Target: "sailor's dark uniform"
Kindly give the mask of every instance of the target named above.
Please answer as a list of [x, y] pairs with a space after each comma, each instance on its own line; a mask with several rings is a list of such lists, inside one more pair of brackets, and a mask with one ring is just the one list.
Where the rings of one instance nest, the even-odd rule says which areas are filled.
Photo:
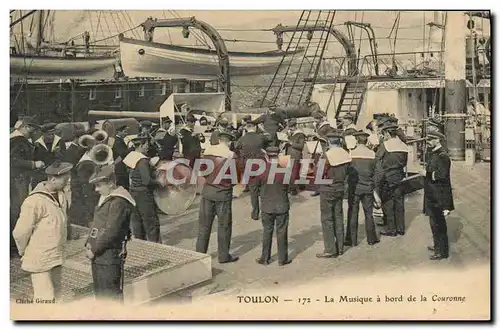
[[[220, 263], [232, 262], [236, 259], [229, 254], [232, 232], [232, 212], [233, 182], [228, 179], [223, 179], [219, 182], [215, 181], [218, 177], [221, 178], [223, 174], [219, 174], [224, 168], [226, 162], [233, 161], [234, 153], [230, 151], [228, 147], [222, 144], [210, 146], [206, 149], [203, 158], [214, 162], [214, 170], [206, 176], [206, 182], [203, 187], [201, 194], [201, 198], [199, 212], [199, 222], [198, 235], [196, 245], [196, 251], [202, 253], [207, 253], [210, 236], [214, 219], [217, 215], [218, 227], [217, 231], [218, 253], [218, 259]], [[231, 167], [227, 166], [226, 174], [230, 173]], [[203, 171], [205, 169], [201, 166]]]
[[265, 114], [261, 116], [254, 121], [257, 124], [262, 123], [264, 129], [269, 135], [269, 146], [278, 146], [279, 142], [277, 136], [277, 132], [281, 130], [284, 126], [284, 120], [283, 116], [279, 113], [275, 113], [269, 114]]
[[325, 153], [326, 160], [325, 171], [323, 178], [331, 180], [329, 184], [323, 184], [319, 185], [320, 199], [321, 222], [322, 226], [324, 245], [324, 254], [333, 256], [343, 254], [344, 248], [344, 230], [343, 207], [344, 183], [348, 175], [351, 162], [350, 156], [343, 148], [337, 147], [333, 147]]
[[375, 153], [363, 144], [359, 144], [351, 152], [351, 164], [348, 179], [349, 190], [348, 213], [348, 219], [346, 233], [345, 245], [354, 246], [358, 245], [358, 227], [359, 207], [360, 201], [362, 205], [365, 217], [365, 225], [367, 238], [367, 242], [370, 244], [377, 242], [377, 238], [373, 216], [373, 195], [374, 183], [375, 161]]
[[160, 153], [159, 156], [161, 160], [169, 161], [173, 160], [173, 155], [176, 149], [176, 147], [179, 141], [177, 134], [176, 135], [175, 131], [171, 133], [167, 132], [166, 132], [162, 139], [160, 141], [161, 146], [162, 144], [162, 148]]
[[[278, 250], [278, 261], [281, 266], [289, 262], [288, 255], [288, 235], [289, 213], [290, 205], [288, 195], [288, 184], [284, 180], [286, 176], [282, 173], [276, 173], [269, 184], [268, 182], [271, 165], [268, 162], [266, 170], [259, 178], [261, 185], [262, 209], [263, 240], [262, 253], [258, 262], [262, 264], [268, 264], [270, 260], [271, 256], [272, 239], [274, 228], [276, 226], [276, 234]], [[276, 153], [280, 150], [276, 147]]]
[[93, 282], [94, 292], [96, 299], [102, 299], [123, 300], [123, 294], [122, 279], [125, 260], [124, 254], [126, 241], [130, 238], [130, 221], [135, 204], [134, 200], [127, 190], [122, 187], [118, 187], [107, 196], [101, 196], [95, 210], [87, 243], [89, 243], [94, 257], [91, 262], [91, 266]]
[[[239, 157], [240, 170], [243, 171], [248, 160], [253, 159], [264, 159], [264, 151], [267, 145], [267, 139], [261, 134], [250, 131], [240, 138], [235, 145], [235, 150]], [[250, 191], [252, 209], [251, 214], [251, 218], [255, 220], [259, 220], [260, 208], [259, 202], [260, 188], [260, 182], [254, 178], [249, 178], [248, 187]]]
[[132, 233], [135, 238], [149, 241], [157, 243], [161, 243], [159, 219], [156, 210], [156, 206], [153, 195], [155, 184], [149, 158], [137, 151], [131, 151], [124, 160], [125, 165], [129, 168], [129, 175], [130, 181], [129, 190], [131, 195], [136, 202], [137, 210], [133, 215], [131, 219], [131, 223]]
[[437, 149], [429, 151], [427, 155], [426, 176], [424, 182], [424, 213], [430, 217], [430, 226], [432, 231], [434, 246], [434, 252], [441, 257], [446, 258], [449, 256], [449, 246], [447, 232], [447, 227], [445, 218], [443, 211], [447, 210], [450, 211], [454, 210], [454, 204], [450, 176], [450, 172], [451, 162], [450, 158], [442, 146]]
[[[89, 179], [96, 170], [96, 166], [92, 159], [89, 156], [88, 152], [86, 152], [79, 161], [75, 167], [76, 176], [71, 179], [72, 183], [71, 186], [78, 185], [79, 188], [72, 192], [72, 200], [70, 207], [69, 214], [71, 223], [83, 226], [88, 227], [92, 220], [94, 209], [100, 196], [95, 191], [93, 185], [89, 183]], [[73, 194], [75, 194], [76, 198], [73, 198]]]
[[182, 137], [181, 139], [182, 147], [182, 152], [184, 157], [189, 160], [191, 169], [193, 168], [195, 160], [200, 158], [201, 154], [201, 143], [197, 135], [193, 135], [192, 129], [186, 127], [181, 129], [180, 133]]
[[[295, 178], [299, 178], [301, 165], [300, 161], [302, 158], [303, 150], [305, 145], [306, 139], [305, 134], [300, 130], [295, 130], [292, 134], [290, 138], [289, 137], [290, 144], [287, 149], [287, 155], [290, 155], [290, 159], [294, 161], [293, 165], [292, 176]], [[290, 189], [293, 194], [297, 193], [297, 185], [291, 182]]]
[[[26, 137], [22, 135], [19, 131], [16, 130], [10, 134], [10, 227], [11, 225], [10, 232], [12, 233], [20, 213], [22, 203], [29, 193], [32, 172], [35, 168], [34, 157], [34, 147]], [[11, 253], [17, 253], [17, 248], [11, 233]]]
[[381, 234], [392, 236], [397, 234], [404, 235], [405, 231], [405, 219], [404, 196], [404, 192], [401, 185], [401, 180], [405, 178], [405, 173], [404, 169], [407, 165], [408, 155], [408, 146], [401, 141], [398, 137], [395, 137], [383, 142], [379, 147], [376, 154], [376, 170], [374, 178], [375, 188], [378, 191], [382, 201], [382, 207], [386, 221], [386, 229]]
[[115, 168], [116, 184], [128, 190], [129, 188], [129, 183], [128, 170], [126, 166], [123, 162], [123, 159], [128, 155], [129, 151], [128, 147], [123, 138], [116, 136], [114, 142], [112, 149], [114, 158], [114, 161], [121, 157], [121, 161], [115, 164]]

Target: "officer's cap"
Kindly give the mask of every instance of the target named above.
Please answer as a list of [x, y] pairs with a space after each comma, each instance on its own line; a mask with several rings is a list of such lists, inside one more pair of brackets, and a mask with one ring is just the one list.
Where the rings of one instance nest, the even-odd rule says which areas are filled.
[[226, 131], [219, 133], [219, 137], [225, 137], [229, 139], [231, 140], [229, 141], [231, 141], [235, 140], [235, 136], [229, 132], [224, 132]]
[[114, 166], [110, 165], [106, 166], [98, 167], [94, 173], [93, 173], [89, 179], [89, 184], [93, 184], [110, 179], [114, 173]]
[[445, 135], [437, 131], [430, 131], [432, 132], [427, 132], [427, 138], [430, 139], [438, 139], [443, 140], [445, 139]]
[[30, 117], [24, 117], [22, 120], [22, 124], [24, 125], [33, 127], [37, 129], [40, 129], [40, 126], [34, 118]]
[[279, 147], [278, 147], [271, 146], [266, 148], [266, 153], [269, 155], [278, 155], [279, 153]]
[[361, 130], [354, 132], [352, 135], [356, 137], [360, 137], [365, 136], [363, 137], [368, 137], [370, 134]]
[[141, 127], [152, 127], [153, 123], [152, 122], [148, 120], [143, 120], [145, 121], [141, 121], [140, 124]]
[[46, 168], [45, 172], [47, 175], [54, 176], [59, 176], [68, 173], [73, 167], [72, 163], [62, 162], [56, 159], [51, 165]]

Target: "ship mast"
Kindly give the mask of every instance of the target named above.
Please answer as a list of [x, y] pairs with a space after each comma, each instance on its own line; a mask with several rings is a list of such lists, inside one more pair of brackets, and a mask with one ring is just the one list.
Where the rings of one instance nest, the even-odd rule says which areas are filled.
[[465, 113], [467, 101], [466, 76], [466, 18], [463, 12], [459, 11], [448, 11], [446, 15], [445, 32], [445, 50], [444, 54], [445, 62], [445, 89], [446, 131], [447, 140], [449, 155], [452, 160], [465, 160], [465, 135], [462, 133], [465, 129], [465, 121], [462, 115]]

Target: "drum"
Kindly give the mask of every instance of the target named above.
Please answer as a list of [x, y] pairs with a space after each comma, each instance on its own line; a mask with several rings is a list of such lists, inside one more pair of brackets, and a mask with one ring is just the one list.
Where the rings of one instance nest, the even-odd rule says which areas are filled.
[[160, 161], [157, 166], [156, 173], [156, 180], [159, 184], [154, 193], [154, 200], [159, 210], [165, 214], [170, 215], [179, 215], [187, 211], [194, 202], [199, 188], [204, 182], [204, 178], [199, 176], [188, 166], [175, 161]]

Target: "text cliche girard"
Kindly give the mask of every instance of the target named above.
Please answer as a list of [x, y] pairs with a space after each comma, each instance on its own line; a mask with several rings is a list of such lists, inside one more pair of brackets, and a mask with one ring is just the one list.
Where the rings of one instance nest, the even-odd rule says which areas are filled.
[[394, 296], [388, 295], [364, 296], [358, 296], [340, 295], [336, 296], [332, 295], [327, 295], [320, 297], [296, 297], [296, 298], [276, 296], [237, 296], [238, 303], [245, 304], [267, 304], [290, 303], [296, 303], [300, 305], [306, 305], [316, 303], [330, 303], [365, 304], [378, 304], [382, 303], [387, 304], [410, 303], [463, 303], [467, 300], [465, 296], [450, 296], [439, 294], [419, 294], [413, 295], [398, 295]]

